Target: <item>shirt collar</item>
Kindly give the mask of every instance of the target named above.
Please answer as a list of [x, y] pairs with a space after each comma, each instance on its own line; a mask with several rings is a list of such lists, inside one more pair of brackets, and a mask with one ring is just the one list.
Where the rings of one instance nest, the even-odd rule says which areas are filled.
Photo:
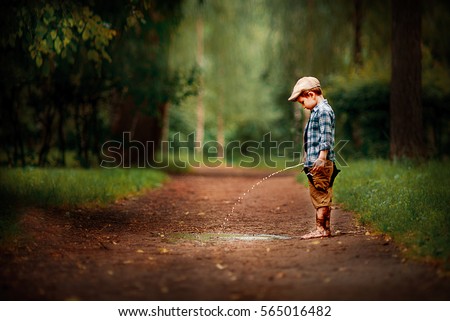
[[327, 99], [324, 99], [316, 105], [312, 110], [313, 113], [317, 111], [322, 105], [326, 105], [328, 104]]

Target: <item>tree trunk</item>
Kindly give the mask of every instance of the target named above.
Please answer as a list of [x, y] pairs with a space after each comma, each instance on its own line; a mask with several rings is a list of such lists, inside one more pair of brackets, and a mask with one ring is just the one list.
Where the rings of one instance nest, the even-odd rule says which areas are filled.
[[99, 113], [98, 102], [96, 99], [93, 103], [92, 108], [91, 121], [92, 119], [92, 130], [90, 134], [92, 137], [92, 145], [91, 149], [92, 153], [96, 156], [98, 163], [100, 164], [102, 160], [101, 158], [100, 147], [100, 126]]
[[225, 138], [224, 131], [224, 121], [223, 117], [224, 103], [224, 91], [222, 86], [220, 89], [220, 99], [218, 103], [217, 120], [217, 144], [218, 142], [217, 149], [217, 157], [221, 158], [224, 157]]
[[14, 130], [14, 159], [13, 163], [15, 167], [16, 166], [18, 165], [19, 158], [20, 159], [22, 168], [26, 166], [25, 154], [24, 150], [24, 146], [21, 132], [21, 128], [19, 118], [16, 112], [14, 112], [13, 124]]
[[161, 108], [162, 112], [161, 118], [162, 118], [161, 140], [161, 152], [164, 154], [168, 154], [169, 150], [169, 142], [170, 120], [170, 103], [168, 102], [163, 104]]
[[421, 86], [421, 0], [416, 0], [412, 1], [406, 0], [392, 0], [392, 65], [390, 111], [390, 153], [391, 159], [408, 158], [410, 159], [419, 158], [425, 157], [424, 134], [422, 119]]
[[[19, 116], [19, 107], [11, 102], [10, 106], [14, 106], [13, 108], [9, 108], [10, 115], [10, 119], [12, 124], [13, 130], [13, 146], [14, 144], [13, 157], [11, 163], [13, 166], [17, 166], [20, 158], [22, 167], [26, 166], [25, 154], [24, 147], [21, 130], [21, 126]], [[10, 162], [10, 158], [8, 154], [8, 159]]]
[[201, 72], [199, 80], [199, 90], [197, 99], [197, 115], [196, 138], [196, 142], [201, 143], [197, 146], [196, 151], [201, 153], [203, 144], [204, 136], [204, 105], [203, 101], [204, 91], [204, 77], [203, 73], [204, 47], [203, 40], [204, 26], [203, 19], [200, 14], [197, 20], [197, 64], [199, 65]]
[[91, 105], [87, 103], [83, 104], [82, 131], [82, 136], [81, 134], [82, 139], [83, 155], [83, 167], [88, 168], [90, 167], [89, 153], [90, 139], [89, 131], [90, 123], [89, 110]]
[[42, 121], [43, 129], [44, 133], [43, 134], [42, 144], [39, 153], [38, 165], [41, 167], [45, 166], [48, 162], [47, 157], [50, 150], [52, 137], [52, 129], [54, 117], [54, 111], [52, 106], [45, 106], [44, 113]]
[[80, 108], [81, 103], [80, 102], [76, 102], [74, 116], [75, 128], [75, 132], [77, 151], [77, 158], [80, 163], [81, 166], [85, 167], [85, 165], [83, 159], [83, 153], [82, 132], [82, 122], [80, 112], [81, 106]]
[[65, 118], [64, 115], [64, 107], [60, 102], [57, 107], [59, 116], [58, 123], [58, 134], [59, 144], [60, 156], [60, 160], [58, 161], [60, 166], [65, 166], [66, 164], [65, 153], [66, 149], [66, 145], [64, 131]]
[[361, 35], [361, 31], [363, 16], [362, 4], [362, 0], [354, 0], [354, 48], [353, 53], [355, 66], [358, 71], [363, 65], [362, 54]]
[[[312, 32], [307, 32], [305, 36], [305, 53], [301, 57], [305, 59], [305, 67], [303, 76], [309, 76], [314, 74], [314, 53], [315, 37]], [[307, 10], [306, 15], [307, 25], [314, 28], [314, 24], [315, 18], [314, 14], [315, 10], [315, 5], [314, 0], [308, 0], [307, 5]]]

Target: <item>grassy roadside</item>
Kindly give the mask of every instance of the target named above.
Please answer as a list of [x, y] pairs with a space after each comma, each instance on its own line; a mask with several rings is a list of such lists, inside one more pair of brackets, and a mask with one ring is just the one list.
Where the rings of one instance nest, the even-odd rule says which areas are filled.
[[388, 234], [399, 244], [403, 246], [407, 255], [440, 261], [450, 268], [450, 202], [450, 167], [448, 162], [431, 162], [421, 165], [415, 165], [403, 163], [394, 164], [384, 160], [362, 160], [348, 163], [349, 167], [342, 168], [341, 174], [337, 177], [334, 189], [336, 202], [343, 204], [345, 209], [356, 212], [359, 220], [379, 232]]
[[22, 205], [53, 206], [72, 206], [89, 203], [104, 204], [118, 198], [137, 193], [149, 188], [160, 186], [166, 177], [164, 173], [160, 171], [145, 169], [93, 169], [89, 170], [77, 169], [0, 169], [1, 180], [0, 193], [3, 202], [14, 203]]
[[167, 179], [167, 175], [161, 171], [150, 169], [51, 169], [34, 168], [20, 169], [11, 169], [1, 168], [0, 173], [0, 203], [2, 207], [0, 218], [0, 236], [17, 233], [16, 222], [21, 208], [28, 206], [49, 207], [56, 206], [69, 207], [92, 204], [102, 205], [123, 197], [141, 193], [148, 189], [160, 186]]

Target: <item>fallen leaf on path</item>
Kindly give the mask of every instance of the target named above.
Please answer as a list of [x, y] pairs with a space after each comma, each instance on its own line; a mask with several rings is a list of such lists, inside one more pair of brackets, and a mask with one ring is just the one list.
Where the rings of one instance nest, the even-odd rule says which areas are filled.
[[227, 267], [219, 263], [217, 263], [216, 266], [219, 270], [222, 270], [226, 268]]
[[135, 252], [138, 253], [144, 253], [144, 250], [140, 249], [139, 249]]
[[237, 280], [237, 276], [235, 274], [231, 273], [229, 275], [229, 280], [233, 282]]
[[316, 245], [320, 244], [321, 242], [318, 240], [311, 242], [311, 244]]
[[122, 262], [124, 263], [122, 264], [131, 264], [135, 261], [131, 260], [126, 260]]
[[169, 253], [169, 250], [165, 248], [160, 248], [159, 251], [160, 254], [165, 254]]

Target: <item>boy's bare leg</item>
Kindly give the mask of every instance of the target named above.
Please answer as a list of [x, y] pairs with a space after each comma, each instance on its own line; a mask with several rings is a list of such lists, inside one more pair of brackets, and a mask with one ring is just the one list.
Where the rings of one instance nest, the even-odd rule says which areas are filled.
[[330, 222], [331, 212], [331, 207], [321, 207], [316, 210], [316, 230], [302, 236], [301, 238], [304, 239], [318, 238], [323, 237], [327, 237], [331, 236]]
[[319, 209], [322, 209], [322, 213], [324, 221], [324, 225], [323, 225], [325, 232], [325, 236], [331, 236], [331, 207], [324, 207]]

